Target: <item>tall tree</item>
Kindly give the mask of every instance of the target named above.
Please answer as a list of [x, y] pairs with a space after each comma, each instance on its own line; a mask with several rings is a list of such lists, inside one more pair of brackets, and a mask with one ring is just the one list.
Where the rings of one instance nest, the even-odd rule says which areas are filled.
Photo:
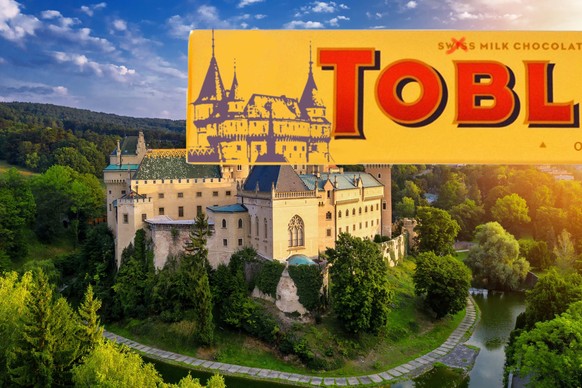
[[377, 244], [369, 240], [365, 240], [345, 234], [340, 234], [335, 248], [330, 248], [325, 252], [332, 265], [330, 271], [332, 305], [335, 313], [345, 329], [350, 333], [369, 332], [376, 332], [386, 324], [392, 295], [388, 279], [388, 269]]
[[463, 264], [451, 256], [438, 257], [432, 252], [426, 252], [420, 254], [417, 258], [417, 266], [413, 277], [415, 288], [415, 293], [424, 297], [426, 303], [436, 314], [437, 318], [441, 318], [448, 314], [454, 314], [464, 309], [465, 307], [471, 280], [471, 274], [468, 268]]
[[418, 242], [418, 250], [421, 252], [432, 251], [439, 255], [454, 254], [454, 241], [460, 229], [459, 224], [451, 218], [450, 214], [446, 211], [441, 209], [430, 207], [418, 207], [417, 212], [418, 225], [414, 228], [418, 234], [417, 238]]
[[465, 201], [452, 207], [449, 212], [454, 220], [459, 224], [460, 228], [458, 236], [459, 240], [466, 240], [470, 241], [473, 237], [474, 231], [477, 226], [482, 223], [485, 213], [484, 209], [482, 205], [477, 205], [475, 201], [471, 199], [465, 199]]
[[465, 262], [472, 270], [474, 275], [480, 282], [484, 282], [487, 287], [494, 289], [498, 288], [516, 290], [524, 279], [529, 269], [529, 263], [523, 258], [519, 257], [519, 245], [513, 236], [508, 232], [497, 222], [490, 222], [485, 224], [478, 226], [476, 230], [475, 239], [477, 244], [471, 249]]
[[100, 308], [102, 304], [100, 300], [94, 298], [93, 289], [91, 285], [89, 285], [85, 294], [84, 300], [80, 305], [78, 309], [78, 313], [81, 319], [81, 328], [79, 336], [80, 338], [82, 350], [86, 353], [90, 352], [93, 349], [102, 341], [103, 332], [103, 328], [100, 324], [100, 320], [97, 312]]
[[491, 209], [491, 214], [493, 219], [498, 222], [515, 235], [520, 234], [531, 220], [526, 200], [514, 193], [498, 199], [495, 204]]
[[80, 355], [80, 342], [75, 338], [79, 327], [78, 318], [63, 297], [54, 298], [51, 286], [43, 272], [38, 272], [35, 281], [28, 298], [28, 309], [23, 318], [23, 325], [21, 333], [14, 347], [9, 351], [7, 364], [12, 384], [26, 386], [50, 387], [54, 385], [66, 385], [70, 380], [70, 369]]
[[558, 237], [558, 241], [556, 246], [554, 249], [554, 253], [556, 257], [555, 263], [559, 270], [565, 272], [569, 272], [575, 269], [578, 258], [575, 251], [574, 246], [571, 239], [571, 235], [566, 230], [562, 230], [562, 231]]

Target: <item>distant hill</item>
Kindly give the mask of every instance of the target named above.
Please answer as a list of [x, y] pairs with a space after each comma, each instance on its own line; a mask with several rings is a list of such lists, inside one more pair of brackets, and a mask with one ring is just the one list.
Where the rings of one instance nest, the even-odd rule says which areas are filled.
[[109, 160], [108, 156], [115, 148], [116, 142], [126, 136], [134, 136], [143, 130], [148, 148], [185, 148], [185, 120], [178, 120], [143, 118], [136, 118], [48, 104], [13, 102], [9, 103], [0, 103], [0, 160], [5, 160], [10, 164], [20, 166], [36, 172], [43, 172], [54, 164], [67, 165], [80, 172], [88, 172], [100, 177]]
[[138, 118], [98, 112], [49, 104], [18, 102], [2, 102], [0, 106], [0, 121], [8, 120], [34, 126], [53, 127], [68, 129], [75, 131], [90, 130], [97, 133], [122, 135], [126, 131], [128, 135], [140, 130], [147, 131], [152, 130], [185, 133], [185, 120], [178, 120], [147, 118]]

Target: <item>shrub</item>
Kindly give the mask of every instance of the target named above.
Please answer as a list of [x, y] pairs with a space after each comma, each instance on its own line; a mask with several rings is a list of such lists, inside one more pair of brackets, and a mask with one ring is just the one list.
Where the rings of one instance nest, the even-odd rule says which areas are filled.
[[299, 297], [299, 301], [307, 310], [312, 311], [317, 310], [322, 305], [321, 301], [322, 301], [321, 289], [323, 284], [323, 275], [321, 269], [316, 265], [304, 265], [300, 266], [289, 266], [288, 271], [297, 288], [297, 293]]
[[285, 267], [285, 265], [277, 261], [266, 261], [263, 265], [257, 277], [256, 282], [257, 288], [262, 292], [275, 298], [276, 294], [277, 286], [280, 279], [282, 273]]

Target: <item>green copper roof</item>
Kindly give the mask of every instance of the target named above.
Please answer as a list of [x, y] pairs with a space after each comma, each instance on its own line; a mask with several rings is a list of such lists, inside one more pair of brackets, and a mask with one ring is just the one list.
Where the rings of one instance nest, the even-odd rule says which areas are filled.
[[138, 169], [139, 168], [139, 164], [125, 164], [119, 165], [115, 164], [111, 164], [105, 168], [104, 171], [128, 171], [126, 170], [134, 171]]
[[206, 165], [190, 164], [186, 163], [186, 150], [155, 150], [155, 152], [148, 152], [144, 158], [133, 178], [135, 180], [173, 179], [215, 178], [222, 178], [221, 173], [220, 166], [216, 165]]

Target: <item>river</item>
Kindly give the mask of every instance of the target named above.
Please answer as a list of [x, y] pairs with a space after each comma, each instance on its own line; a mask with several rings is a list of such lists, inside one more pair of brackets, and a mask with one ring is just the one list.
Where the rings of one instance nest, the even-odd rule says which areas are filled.
[[[434, 387], [459, 388], [485, 388], [502, 387], [503, 381], [503, 368], [505, 360], [504, 348], [514, 327], [517, 316], [525, 310], [525, 302], [523, 293], [495, 292], [490, 292], [486, 294], [477, 294], [473, 297], [481, 312], [480, 320], [467, 344], [479, 347], [480, 351], [470, 375], [466, 376], [448, 368], [436, 368], [412, 381], [406, 381], [395, 384], [392, 388], [429, 388]], [[259, 381], [253, 381], [237, 377], [226, 376], [225, 378], [228, 388], [242, 388], [246, 387], [269, 388], [280, 388], [289, 387], [288, 385]], [[145, 360], [153, 362], [162, 375], [165, 381], [175, 383], [190, 372], [187, 369], [147, 359]], [[193, 377], [200, 378], [203, 384], [211, 374], [191, 370]]]

